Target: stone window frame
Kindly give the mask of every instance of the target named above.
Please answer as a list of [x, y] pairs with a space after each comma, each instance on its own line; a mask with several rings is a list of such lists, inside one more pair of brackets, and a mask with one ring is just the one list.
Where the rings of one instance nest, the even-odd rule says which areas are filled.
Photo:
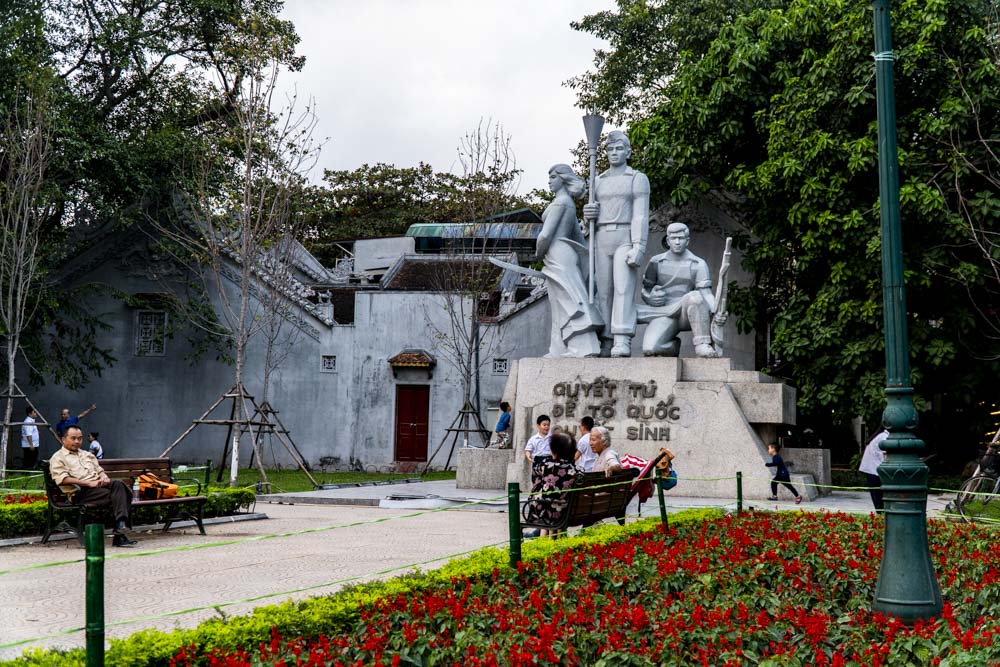
[[[162, 357], [166, 355], [166, 343], [168, 323], [168, 314], [166, 310], [147, 310], [135, 310], [133, 322], [133, 355], [137, 357]], [[146, 325], [143, 320], [149, 318], [152, 327], [151, 334], [147, 336], [143, 336], [143, 330]], [[159, 322], [152, 322], [153, 317], [159, 318]]]
[[510, 362], [509, 358], [493, 358], [493, 375], [499, 375], [497, 376], [509, 375], [510, 369]]
[[[320, 372], [327, 373], [338, 373], [337, 364], [337, 355], [333, 354], [320, 354]], [[327, 361], [332, 361], [332, 364], [328, 365]]]

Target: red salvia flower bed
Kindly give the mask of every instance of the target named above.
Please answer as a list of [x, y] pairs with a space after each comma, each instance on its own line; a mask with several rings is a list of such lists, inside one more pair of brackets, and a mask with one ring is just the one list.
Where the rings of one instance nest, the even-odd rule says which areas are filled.
[[931, 550], [946, 600], [942, 617], [907, 628], [900, 621], [869, 612], [881, 559], [882, 520], [838, 514], [747, 514], [630, 537], [617, 543], [565, 551], [546, 560], [476, 580], [459, 578], [434, 589], [387, 598], [364, 610], [359, 621], [336, 636], [285, 638], [272, 632], [271, 642], [232, 653], [181, 651], [171, 663], [176, 666], [362, 666], [437, 665], [474, 666], [581, 665], [615, 666], [690, 665], [734, 667], [743, 665], [839, 667], [846, 666], [1000, 665], [1000, 574], [1000, 543], [992, 530], [935, 521], [931, 527]]
[[16, 495], [10, 494], [6, 494], [0, 497], [0, 504], [6, 505], [17, 504], [29, 504], [39, 502], [46, 503], [46, 496], [38, 494], [20, 494]]

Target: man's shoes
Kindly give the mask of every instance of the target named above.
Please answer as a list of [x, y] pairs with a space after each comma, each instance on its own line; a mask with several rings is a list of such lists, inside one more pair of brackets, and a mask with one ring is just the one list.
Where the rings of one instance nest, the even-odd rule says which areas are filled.
[[778, 496], [769, 496], [767, 499], [770, 501], [776, 501], [778, 500]]
[[117, 547], [134, 547], [138, 542], [121, 533], [115, 533], [113, 536], [112, 546]]
[[522, 533], [522, 537], [527, 538], [532, 538], [540, 536], [540, 529], [536, 528], [532, 529], [524, 529]]

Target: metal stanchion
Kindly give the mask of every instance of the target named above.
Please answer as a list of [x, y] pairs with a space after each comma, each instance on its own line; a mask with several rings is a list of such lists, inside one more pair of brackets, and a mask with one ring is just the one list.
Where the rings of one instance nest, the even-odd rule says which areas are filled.
[[87, 524], [85, 532], [86, 566], [86, 607], [85, 611], [86, 655], [86, 667], [104, 667], [105, 620], [104, 615], [104, 565], [105, 553], [103, 524]]
[[521, 543], [522, 539], [520, 521], [520, 491], [518, 482], [510, 482], [508, 486], [509, 542], [510, 566], [515, 569], [521, 560]]
[[737, 496], [737, 514], [742, 513], [743, 509], [743, 502], [742, 479], [742, 472], [737, 470], [736, 474]]
[[665, 530], [669, 527], [662, 485], [662, 471], [658, 466], [655, 470], [655, 482], [657, 490], [661, 522]]

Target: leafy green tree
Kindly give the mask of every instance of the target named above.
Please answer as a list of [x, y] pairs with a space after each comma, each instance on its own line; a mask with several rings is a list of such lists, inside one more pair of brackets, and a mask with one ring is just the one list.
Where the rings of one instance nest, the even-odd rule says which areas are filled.
[[534, 191], [523, 197], [515, 193], [521, 171], [511, 168], [498, 170], [491, 165], [466, 169], [463, 173], [435, 172], [431, 166], [422, 162], [416, 167], [396, 167], [390, 164], [363, 165], [355, 170], [326, 170], [324, 177], [325, 185], [311, 188], [305, 214], [309, 218], [304, 243], [324, 264], [332, 266], [341, 254], [334, 242], [362, 238], [402, 235], [413, 224], [467, 222], [503, 211], [526, 207], [542, 208], [545, 194]]
[[[179, 166], [189, 165], [200, 155], [218, 156], [214, 178], [218, 184], [234, 175], [240, 147], [227, 139], [226, 125], [235, 115], [237, 92], [254, 64], [247, 58], [250, 48], [265, 49], [286, 69], [300, 69], [304, 60], [294, 53], [298, 38], [292, 25], [278, 16], [283, 3], [277, 0], [169, 0], [165, 2], [94, 0], [52, 3], [41, 0], [11, 0], [0, 5], [0, 112], [17, 104], [17, 90], [43, 70], [53, 77], [47, 124], [53, 132], [52, 156], [45, 177], [53, 206], [41, 227], [40, 275], [57, 276], [74, 252], [69, 234], [76, 225], [114, 221], [124, 225], [142, 225], [159, 206], [168, 205], [177, 187], [189, 187]], [[107, 363], [109, 353], [92, 345], [47, 338], [23, 341], [34, 383], [49, 378], [74, 385]], [[54, 322], [46, 317], [61, 317], [81, 295], [69, 292], [68, 282], [37, 281], [33, 292], [50, 307], [38, 308], [35, 320], [25, 331], [44, 338]], [[91, 315], [83, 327], [89, 331], [99, 330], [102, 324]]]
[[[631, 136], [639, 154], [639, 167], [650, 176], [654, 194], [680, 205], [712, 192], [725, 192], [751, 235], [743, 251], [757, 284], [733, 291], [731, 304], [744, 328], [771, 326], [774, 371], [798, 384], [800, 410], [808, 415], [871, 416], [881, 409], [884, 378], [875, 93], [871, 7], [835, 0], [796, 0], [783, 9], [757, 10], [722, 28], [705, 53], [685, 52], [655, 111], [632, 127]], [[997, 280], [968, 231], [968, 208], [989, 235], [997, 232], [996, 184], [981, 174], [997, 168], [989, 149], [1000, 137], [997, 112], [1000, 74], [995, 62], [996, 14], [985, 0], [899, 2], [893, 9], [902, 215], [913, 379], [920, 400], [944, 397], [953, 409], [964, 408], [966, 426], [977, 397], [994, 396], [998, 387]]]
[[594, 69], [567, 81], [567, 85], [577, 91], [579, 107], [586, 109], [594, 108], [616, 123], [625, 124], [643, 118], [660, 104], [666, 94], [669, 83], [683, 62], [704, 55], [723, 26], [730, 24], [738, 17], [759, 8], [784, 7], [788, 0], [618, 0], [617, 11], [602, 11], [570, 24], [576, 30], [590, 33], [609, 42], [609, 48], [595, 50]]

